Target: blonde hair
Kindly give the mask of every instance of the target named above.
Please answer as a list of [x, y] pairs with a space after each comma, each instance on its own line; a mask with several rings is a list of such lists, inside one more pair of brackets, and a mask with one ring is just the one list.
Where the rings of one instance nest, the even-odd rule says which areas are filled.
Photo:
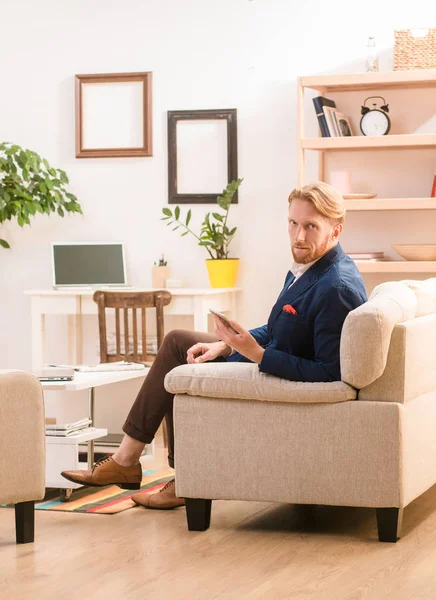
[[323, 182], [317, 182], [293, 190], [288, 199], [290, 205], [294, 199], [301, 199], [312, 203], [320, 214], [328, 218], [335, 220], [343, 224], [346, 211], [342, 195], [333, 187]]

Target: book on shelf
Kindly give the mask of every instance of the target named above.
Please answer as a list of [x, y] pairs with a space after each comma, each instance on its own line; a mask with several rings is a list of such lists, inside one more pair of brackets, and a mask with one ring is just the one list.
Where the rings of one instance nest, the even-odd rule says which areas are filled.
[[384, 262], [388, 259], [382, 258], [353, 258], [353, 260], [361, 262]]
[[348, 256], [360, 257], [375, 258], [381, 258], [385, 255], [383, 251], [376, 251], [374, 252], [347, 252]]
[[336, 121], [340, 137], [354, 136], [352, 128], [351, 123], [348, 117], [339, 111], [335, 111], [334, 117]]
[[337, 119], [338, 112], [335, 108], [328, 106], [324, 106], [323, 109], [326, 119], [330, 135], [330, 137], [341, 137], [341, 133], [339, 127]]
[[317, 96], [312, 99], [322, 136], [325, 137], [332, 137], [328, 124], [324, 110], [324, 106], [336, 108], [336, 104], [333, 100], [326, 98], [322, 96]]
[[355, 253], [351, 252], [346, 254], [354, 260], [364, 261], [366, 262], [370, 261], [371, 262], [382, 261], [386, 260], [384, 256], [384, 252], [355, 252]]

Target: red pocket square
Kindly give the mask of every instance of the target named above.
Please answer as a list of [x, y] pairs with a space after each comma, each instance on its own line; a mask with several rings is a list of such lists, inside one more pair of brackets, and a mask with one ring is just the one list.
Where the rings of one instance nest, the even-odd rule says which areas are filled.
[[283, 310], [286, 312], [297, 315], [297, 312], [293, 306], [289, 304], [287, 304], [283, 306]]

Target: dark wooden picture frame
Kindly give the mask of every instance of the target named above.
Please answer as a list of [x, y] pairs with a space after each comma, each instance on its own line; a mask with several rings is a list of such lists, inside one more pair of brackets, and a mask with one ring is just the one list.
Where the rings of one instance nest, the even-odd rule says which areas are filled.
[[[114, 157], [134, 157], [143, 156], [148, 157], [152, 156], [152, 105], [151, 101], [152, 79], [152, 72], [139, 72], [137, 73], [101, 74], [75, 75], [75, 107], [76, 129], [76, 158]], [[142, 82], [142, 99], [141, 114], [137, 115], [139, 120], [142, 120], [141, 130], [142, 138], [142, 145], [133, 147], [114, 147], [108, 148], [104, 147], [88, 148], [84, 147], [84, 128], [86, 124], [84, 121], [84, 109], [83, 86], [91, 84], [114, 83], [132, 83], [134, 82]]]
[[[171, 204], [215, 204], [218, 196], [222, 193], [222, 189], [216, 191], [216, 193], [178, 193], [177, 188], [177, 122], [182, 121], [207, 120], [226, 120], [227, 124], [227, 183], [238, 178], [237, 149], [237, 109], [222, 109], [220, 110], [168, 111], [168, 203]], [[238, 203], [238, 195], [235, 193], [232, 203]]]

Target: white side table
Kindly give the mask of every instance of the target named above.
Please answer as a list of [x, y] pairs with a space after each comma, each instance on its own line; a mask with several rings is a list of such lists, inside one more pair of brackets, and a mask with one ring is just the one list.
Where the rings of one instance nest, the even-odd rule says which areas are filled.
[[[107, 435], [107, 429], [97, 428], [91, 426], [89, 430], [66, 437], [46, 436], [46, 487], [59, 487], [61, 500], [65, 501], [69, 499], [72, 490], [81, 487], [80, 485], [69, 481], [60, 475], [62, 470], [75, 470], [83, 468], [83, 464], [79, 462], [79, 444], [88, 443], [88, 468], [91, 468], [94, 462], [94, 441]], [[41, 382], [45, 394], [50, 391], [66, 391], [70, 392], [88, 390], [89, 398], [89, 404], [88, 415], [93, 425], [94, 419], [95, 388], [132, 379], [143, 378], [148, 374], [149, 368], [138, 371], [114, 371], [99, 373], [76, 373], [72, 382]], [[145, 446], [145, 455], [149, 460], [154, 454], [154, 443]]]

